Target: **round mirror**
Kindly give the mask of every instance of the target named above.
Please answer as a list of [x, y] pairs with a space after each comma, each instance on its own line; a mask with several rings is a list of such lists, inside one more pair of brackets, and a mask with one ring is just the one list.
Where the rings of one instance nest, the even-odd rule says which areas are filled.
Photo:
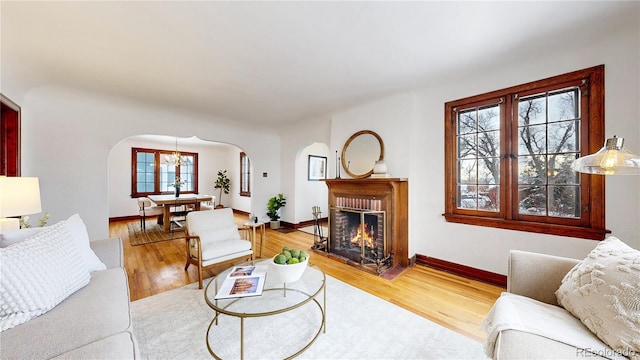
[[368, 130], [362, 130], [352, 135], [346, 142], [342, 150], [341, 163], [347, 174], [354, 178], [363, 178], [371, 175], [376, 161], [383, 160], [384, 154], [384, 145], [380, 136], [375, 132]]

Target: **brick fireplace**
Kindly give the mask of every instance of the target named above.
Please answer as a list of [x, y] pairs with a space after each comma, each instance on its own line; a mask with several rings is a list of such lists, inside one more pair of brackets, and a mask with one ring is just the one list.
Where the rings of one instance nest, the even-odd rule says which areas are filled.
[[328, 256], [373, 273], [380, 274], [394, 266], [408, 266], [408, 183], [407, 179], [389, 178], [365, 179], [339, 179], [325, 180], [329, 190], [329, 235], [327, 244], [322, 250]]

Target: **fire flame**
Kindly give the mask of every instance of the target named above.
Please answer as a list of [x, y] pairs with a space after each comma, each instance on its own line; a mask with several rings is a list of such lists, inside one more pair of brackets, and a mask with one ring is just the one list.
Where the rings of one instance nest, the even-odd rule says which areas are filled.
[[350, 243], [353, 246], [360, 246], [361, 242], [364, 243], [365, 247], [374, 248], [374, 240], [371, 233], [365, 228], [363, 230], [363, 224], [360, 224], [357, 229], [355, 236], [351, 238]]

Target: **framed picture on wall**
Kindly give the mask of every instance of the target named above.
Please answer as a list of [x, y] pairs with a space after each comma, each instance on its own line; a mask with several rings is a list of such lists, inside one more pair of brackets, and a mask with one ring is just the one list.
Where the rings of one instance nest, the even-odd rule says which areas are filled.
[[327, 157], [318, 156], [314, 155], [308, 155], [308, 181], [317, 181], [326, 179], [327, 169]]

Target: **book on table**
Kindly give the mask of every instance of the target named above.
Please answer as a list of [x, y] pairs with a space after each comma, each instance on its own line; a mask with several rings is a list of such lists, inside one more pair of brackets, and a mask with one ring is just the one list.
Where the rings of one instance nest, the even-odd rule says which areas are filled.
[[229, 273], [218, 290], [215, 299], [224, 299], [253, 296], [258, 296], [262, 294], [263, 289], [266, 276], [266, 272], [260, 271], [254, 266], [235, 266]]

